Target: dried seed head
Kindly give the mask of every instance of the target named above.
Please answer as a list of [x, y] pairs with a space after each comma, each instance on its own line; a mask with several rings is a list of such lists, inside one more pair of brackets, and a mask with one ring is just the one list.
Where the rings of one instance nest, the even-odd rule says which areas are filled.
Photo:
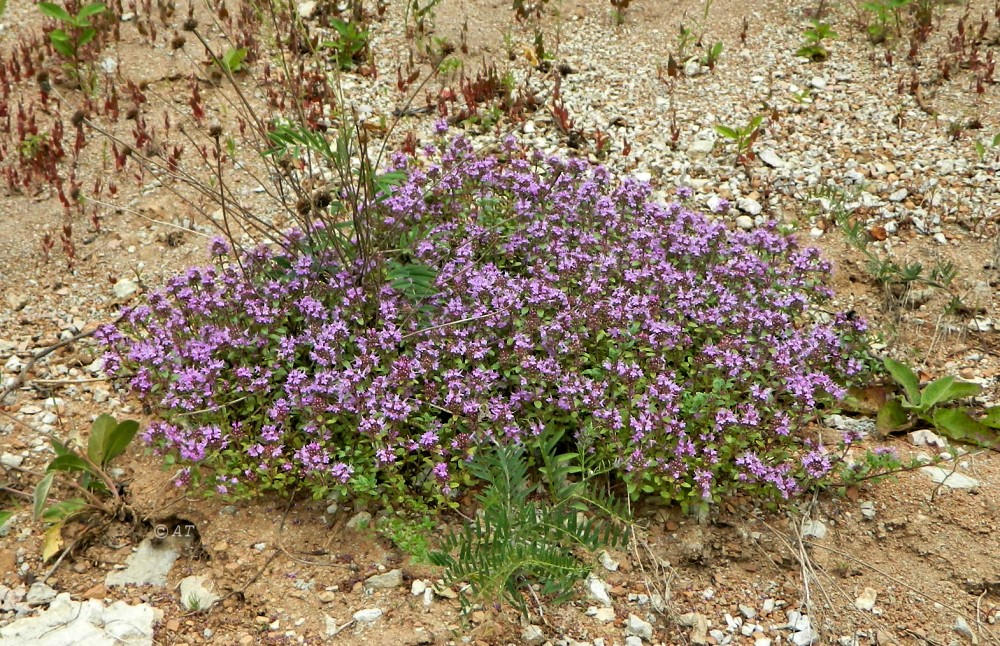
[[184, 22], [182, 26], [184, 31], [194, 31], [197, 27], [198, 22], [194, 18], [188, 17]]
[[73, 114], [71, 118], [71, 122], [73, 126], [78, 128], [81, 127], [85, 120], [86, 116], [83, 110], [77, 109]]
[[172, 39], [170, 45], [172, 50], [177, 50], [183, 48], [187, 40], [180, 34], [175, 34]]
[[216, 121], [211, 124], [208, 131], [209, 134], [212, 138], [217, 139], [220, 137], [223, 131], [222, 126], [219, 122]]

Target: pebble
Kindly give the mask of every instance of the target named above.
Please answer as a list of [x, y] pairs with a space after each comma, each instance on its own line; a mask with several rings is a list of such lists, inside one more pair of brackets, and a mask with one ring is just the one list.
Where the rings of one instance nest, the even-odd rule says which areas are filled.
[[803, 537], [810, 537], [822, 540], [826, 536], [828, 531], [826, 526], [822, 521], [816, 520], [807, 520], [802, 525], [801, 529]]
[[855, 599], [855, 606], [858, 610], [867, 611], [872, 611], [875, 605], [877, 595], [877, 591], [871, 588], [866, 587], [859, 596]]
[[414, 579], [411, 585], [411, 594], [414, 596], [418, 596], [422, 595], [427, 588], [427, 584], [423, 580], [419, 579]]
[[112, 292], [115, 298], [119, 300], [124, 300], [136, 293], [138, 291], [139, 287], [136, 282], [129, 279], [119, 279], [112, 287]]
[[589, 597], [605, 606], [611, 606], [612, 604], [610, 596], [608, 592], [606, 583], [594, 575], [590, 575], [586, 580], [586, 588]]
[[383, 574], [374, 575], [365, 580], [364, 587], [367, 590], [383, 590], [395, 588], [402, 585], [403, 581], [402, 571], [397, 568]]
[[652, 640], [653, 634], [653, 628], [651, 624], [631, 613], [626, 622], [626, 635], [634, 635], [644, 640], [648, 641]]
[[625, 646], [642, 646], [643, 642], [639, 637], [635, 636], [628, 636], [625, 640]]
[[753, 216], [761, 214], [763, 209], [759, 202], [757, 200], [747, 197], [742, 197], [737, 200], [737, 206], [740, 210]]
[[21, 467], [24, 461], [24, 457], [22, 456], [9, 453], [3, 453], [0, 457], [0, 462], [4, 467], [13, 468]]
[[351, 616], [357, 623], [372, 623], [381, 618], [384, 613], [383, 609], [375, 608], [365, 609], [356, 612]]
[[616, 617], [616, 614], [614, 609], [610, 607], [591, 607], [586, 610], [586, 615], [592, 617], [597, 621], [604, 623], [608, 623], [614, 621]]
[[607, 551], [601, 551], [599, 555], [599, 561], [606, 570], [614, 572], [618, 570], [620, 566], [619, 562], [614, 560]]
[[372, 521], [372, 515], [366, 511], [360, 511], [347, 521], [345, 527], [352, 530], [357, 530], [366, 528], [370, 526]]
[[521, 637], [521, 642], [532, 646], [536, 646], [545, 642], [546, 637], [543, 631], [539, 626], [531, 624], [525, 627], [522, 632]]
[[974, 644], [978, 644], [978, 636], [973, 631], [963, 616], [957, 616], [953, 626], [954, 631], [970, 640]]
[[741, 215], [736, 217], [735, 221], [736, 225], [739, 229], [746, 230], [751, 230], [754, 226], [754, 222], [753, 218], [747, 215]]
[[876, 510], [874, 502], [870, 501], [864, 501], [859, 504], [860, 511], [863, 517], [867, 520], [873, 520], [876, 515]]
[[708, 643], [708, 624], [707, 617], [700, 613], [691, 612], [679, 616], [676, 621], [680, 626], [689, 627], [692, 629], [689, 635], [689, 639], [692, 644], [703, 645]]
[[934, 483], [942, 484], [952, 489], [976, 489], [979, 485], [979, 481], [975, 479], [960, 473], [948, 470], [935, 466], [925, 466], [920, 468], [920, 471], [928, 475]]

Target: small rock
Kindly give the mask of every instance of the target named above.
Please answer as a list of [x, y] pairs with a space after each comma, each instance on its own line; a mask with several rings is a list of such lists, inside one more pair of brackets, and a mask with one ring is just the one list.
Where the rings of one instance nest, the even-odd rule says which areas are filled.
[[422, 595], [427, 588], [426, 584], [423, 580], [419, 579], [414, 579], [411, 585], [411, 594], [414, 596], [418, 596]]
[[4, 467], [13, 468], [21, 467], [24, 461], [24, 457], [22, 456], [9, 453], [3, 453], [0, 457], [0, 462]]
[[700, 61], [696, 57], [692, 57], [685, 62], [683, 69], [685, 76], [691, 77], [696, 76], [702, 73], [702, 67]]
[[907, 189], [901, 188], [894, 192], [889, 195], [889, 200], [895, 202], [901, 202], [907, 197], [908, 193]]
[[375, 608], [365, 609], [356, 612], [351, 616], [358, 624], [368, 624], [377, 621], [384, 613], [383, 609]]
[[816, 520], [807, 520], [802, 525], [802, 533], [803, 537], [810, 537], [822, 540], [827, 534], [827, 530], [826, 526], [822, 521]]
[[697, 160], [708, 156], [712, 151], [715, 145], [716, 137], [712, 132], [707, 133], [703, 132], [698, 134], [688, 147], [686, 151], [687, 156], [692, 160]]
[[57, 591], [42, 582], [35, 582], [30, 587], [25, 598], [25, 602], [30, 606], [36, 606], [50, 603], [57, 595]]
[[625, 640], [625, 646], [642, 646], [642, 641], [639, 637], [635, 636], [628, 636]]
[[738, 608], [741, 614], [744, 618], [748, 619], [754, 619], [757, 613], [755, 609], [751, 607], [746, 605], [740, 604]]
[[708, 626], [707, 617], [700, 613], [691, 612], [677, 617], [677, 623], [682, 626], [692, 628], [689, 638], [692, 644], [700, 645], [704, 645], [708, 643]]
[[936, 466], [924, 466], [919, 469], [930, 476], [933, 482], [946, 486], [952, 489], [976, 489], [979, 485], [978, 480], [962, 474], [940, 468]]
[[876, 510], [874, 502], [870, 501], [865, 501], [860, 503], [859, 507], [862, 515], [866, 520], [873, 520], [876, 515]]
[[629, 614], [626, 624], [626, 635], [634, 635], [646, 641], [651, 641], [653, 634], [653, 628], [651, 624], [633, 614]]
[[979, 643], [978, 637], [975, 632], [973, 632], [965, 619], [961, 616], [957, 616], [953, 628], [959, 634], [968, 639], [975, 645]]
[[586, 586], [589, 597], [605, 606], [611, 606], [612, 604], [606, 585], [603, 581], [594, 575], [589, 575], [586, 580]]
[[19, 311], [25, 307], [30, 301], [27, 295], [15, 293], [7, 293], [7, 301], [12, 311], [15, 312]]
[[112, 287], [112, 292], [115, 298], [119, 300], [124, 300], [137, 292], [139, 288], [138, 284], [136, 282], [129, 279], [119, 279]]
[[754, 640], [754, 646], [771, 646], [772, 642], [770, 638], [765, 637], [761, 637]]
[[603, 623], [608, 623], [614, 621], [616, 614], [614, 609], [610, 607], [591, 607], [587, 609], [586, 614], [592, 617], [596, 620]]
[[315, 13], [317, 6], [317, 2], [314, 0], [307, 0], [303, 2], [300, 2], [297, 6], [297, 14], [303, 19], [311, 19]]
[[742, 197], [737, 200], [737, 206], [740, 210], [753, 216], [759, 215], [762, 211], [762, 207], [757, 200], [747, 197]]
[[434, 594], [442, 598], [451, 599], [458, 599], [458, 593], [453, 590], [449, 587], [442, 585], [433, 587], [433, 594]]
[[354, 530], [364, 529], [370, 526], [372, 521], [372, 515], [366, 511], [361, 511], [356, 514], [350, 519], [349, 519], [345, 525], [346, 528]]
[[181, 603], [187, 611], [205, 610], [212, 606], [220, 598], [214, 591], [214, 582], [205, 575], [189, 576], [181, 580], [179, 587]]
[[521, 638], [523, 643], [528, 644], [532, 646], [536, 646], [545, 642], [546, 638], [544, 633], [540, 627], [532, 624], [525, 627], [522, 632]]
[[604, 568], [609, 571], [613, 572], [618, 570], [620, 565], [619, 562], [614, 560], [607, 551], [602, 551], [599, 556], [599, 561]]
[[771, 149], [766, 149], [759, 152], [759, 157], [763, 163], [772, 168], [781, 168], [785, 166], [785, 162]]
[[739, 229], [746, 230], [750, 230], [753, 228], [754, 224], [753, 218], [747, 215], [741, 215], [736, 217], [735, 221], [736, 225]]
[[877, 596], [877, 591], [871, 588], [866, 587], [860, 595], [855, 599], [855, 606], [858, 610], [867, 611], [873, 611]]
[[814, 89], [822, 90], [827, 87], [827, 83], [826, 79], [817, 76], [810, 79], [809, 84]]
[[820, 637], [817, 631], [810, 629], [793, 633], [791, 637], [791, 642], [797, 646], [809, 646], [819, 641]]
[[364, 585], [365, 589], [370, 590], [382, 590], [395, 588], [401, 586], [403, 582], [402, 572], [398, 568], [385, 573], [372, 576], [365, 580]]
[[934, 446], [942, 449], [947, 448], [948, 445], [945, 439], [926, 429], [919, 429], [921, 430], [911, 431], [906, 435], [911, 444], [915, 446]]

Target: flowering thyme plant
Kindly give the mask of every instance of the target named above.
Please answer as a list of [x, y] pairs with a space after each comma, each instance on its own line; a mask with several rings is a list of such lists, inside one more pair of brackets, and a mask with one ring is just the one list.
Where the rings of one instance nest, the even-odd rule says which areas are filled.
[[493, 155], [477, 155], [462, 138], [443, 146], [433, 162], [396, 158], [393, 167], [407, 178], [375, 205], [377, 237], [385, 247], [377, 262], [342, 262], [315, 242], [323, 229], [292, 233], [285, 248], [257, 248], [239, 255], [221, 242], [213, 243], [214, 265], [187, 271], [129, 313], [118, 327], [101, 329], [107, 372], [120, 378], [162, 418], [145, 430], [144, 439], [189, 467], [188, 475], [211, 477], [219, 492], [250, 493], [306, 484], [318, 497], [338, 488], [346, 493], [445, 491], [463, 481], [463, 465], [484, 442], [529, 442], [545, 430], [563, 431], [594, 458], [611, 462], [630, 488], [684, 502], [711, 500], [738, 491], [783, 498], [833, 475], [837, 457], [802, 430], [819, 406], [843, 396], [845, 386], [865, 370], [861, 323], [843, 315], [819, 317], [813, 308], [828, 299], [828, 264], [771, 225], [751, 232], [736, 231], [676, 204], [658, 205], [643, 182], [615, 180], [607, 170], [519, 149], [511, 140]]

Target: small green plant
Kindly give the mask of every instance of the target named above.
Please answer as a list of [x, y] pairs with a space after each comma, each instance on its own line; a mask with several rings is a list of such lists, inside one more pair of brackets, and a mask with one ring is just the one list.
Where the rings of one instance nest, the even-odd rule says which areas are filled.
[[[105, 518], [120, 518], [127, 510], [118, 486], [108, 472], [109, 463], [123, 453], [131, 442], [139, 428], [138, 422], [131, 420], [117, 422], [113, 416], [103, 414], [93, 422], [86, 452], [78, 451], [72, 441], [64, 443], [53, 437], [48, 438], [57, 456], [47, 465], [45, 474], [35, 487], [32, 497], [34, 518], [46, 522], [42, 554], [44, 560], [48, 560], [63, 547], [62, 529], [69, 520], [81, 520], [88, 515], [97, 514]], [[79, 495], [56, 503], [49, 501], [49, 493], [59, 473], [70, 475], [62, 481]], [[0, 521], [9, 516], [11, 512], [0, 512]]]
[[625, 23], [626, 13], [632, 0], [609, 0], [613, 8], [612, 13], [613, 20], [616, 25], [621, 25]]
[[705, 56], [702, 60], [702, 64], [712, 70], [714, 70], [717, 63], [721, 57], [723, 49], [723, 43], [720, 41], [712, 44], [708, 49]]
[[229, 48], [219, 59], [219, 65], [224, 73], [228, 75], [233, 75], [244, 71], [244, 63], [249, 51], [245, 48]]
[[350, 70], [360, 61], [364, 59], [368, 47], [369, 31], [359, 27], [357, 23], [334, 18], [331, 22], [331, 27], [336, 31], [336, 39], [325, 41], [321, 45], [330, 49], [334, 52], [338, 67], [342, 70]]
[[378, 523], [378, 531], [402, 551], [409, 554], [413, 563], [430, 564], [430, 538], [435, 530], [435, 523], [432, 517], [425, 514], [418, 520], [399, 514], [385, 516]]
[[[1000, 133], [999, 133], [987, 144], [982, 141], [978, 140], [975, 141], [975, 149], [980, 162], [986, 162], [987, 153], [992, 153], [994, 149], [1000, 148]], [[997, 157], [1000, 158], [1000, 149], [997, 152]]]
[[[539, 437], [540, 460], [539, 469], [546, 483], [545, 487], [529, 481], [529, 463], [524, 445], [500, 445], [477, 455], [469, 465], [472, 474], [488, 484], [479, 496], [480, 513], [460, 530], [445, 536], [440, 549], [429, 555], [433, 564], [446, 567], [446, 582], [462, 581], [469, 582], [473, 600], [492, 600], [503, 598], [527, 616], [528, 610], [522, 591], [527, 586], [539, 582], [543, 596], [554, 596], [557, 603], [570, 597], [575, 582], [587, 576], [591, 568], [577, 557], [576, 552], [580, 547], [592, 554], [604, 547], [623, 543], [626, 535], [623, 524], [615, 521], [628, 519], [627, 511], [606, 496], [592, 490], [588, 481], [593, 477], [580, 453], [556, 454], [562, 433], [548, 433]], [[463, 605], [471, 604], [472, 599], [463, 596]], [[585, 512], [597, 512], [588, 517]]]
[[755, 156], [752, 150], [753, 145], [760, 134], [764, 116], [756, 115], [743, 127], [718, 124], [714, 126], [716, 132], [735, 143], [737, 148], [736, 163], [746, 164], [753, 160]]
[[978, 395], [982, 389], [979, 384], [958, 380], [950, 375], [938, 378], [921, 388], [919, 376], [906, 365], [886, 357], [884, 364], [891, 377], [904, 389], [901, 397], [887, 401], [878, 413], [876, 426], [885, 434], [909, 429], [922, 422], [933, 427], [941, 433], [954, 440], [992, 446], [996, 444], [997, 431], [1000, 427], [1000, 406], [988, 408], [984, 417], [978, 420], [972, 416], [970, 409], [945, 405]]
[[190, 612], [198, 612], [201, 608], [201, 599], [198, 594], [194, 593], [190, 593], [184, 602], [184, 608]]
[[829, 52], [823, 44], [823, 40], [832, 40], [838, 38], [838, 34], [832, 28], [828, 23], [822, 22], [815, 18], [810, 20], [810, 26], [805, 29], [804, 34], [805, 43], [796, 51], [796, 56], [803, 57], [815, 62], [825, 61], [829, 56]]
[[69, 61], [67, 69], [71, 72], [71, 76], [85, 89], [92, 89], [92, 83], [87, 83], [91, 76], [83, 68], [82, 50], [97, 34], [96, 28], [92, 25], [89, 19], [106, 11], [106, 5], [99, 3], [91, 3], [83, 6], [75, 16], [61, 6], [48, 2], [40, 2], [37, 6], [44, 15], [61, 22], [65, 27], [52, 30], [49, 34], [49, 39], [53, 49]]

